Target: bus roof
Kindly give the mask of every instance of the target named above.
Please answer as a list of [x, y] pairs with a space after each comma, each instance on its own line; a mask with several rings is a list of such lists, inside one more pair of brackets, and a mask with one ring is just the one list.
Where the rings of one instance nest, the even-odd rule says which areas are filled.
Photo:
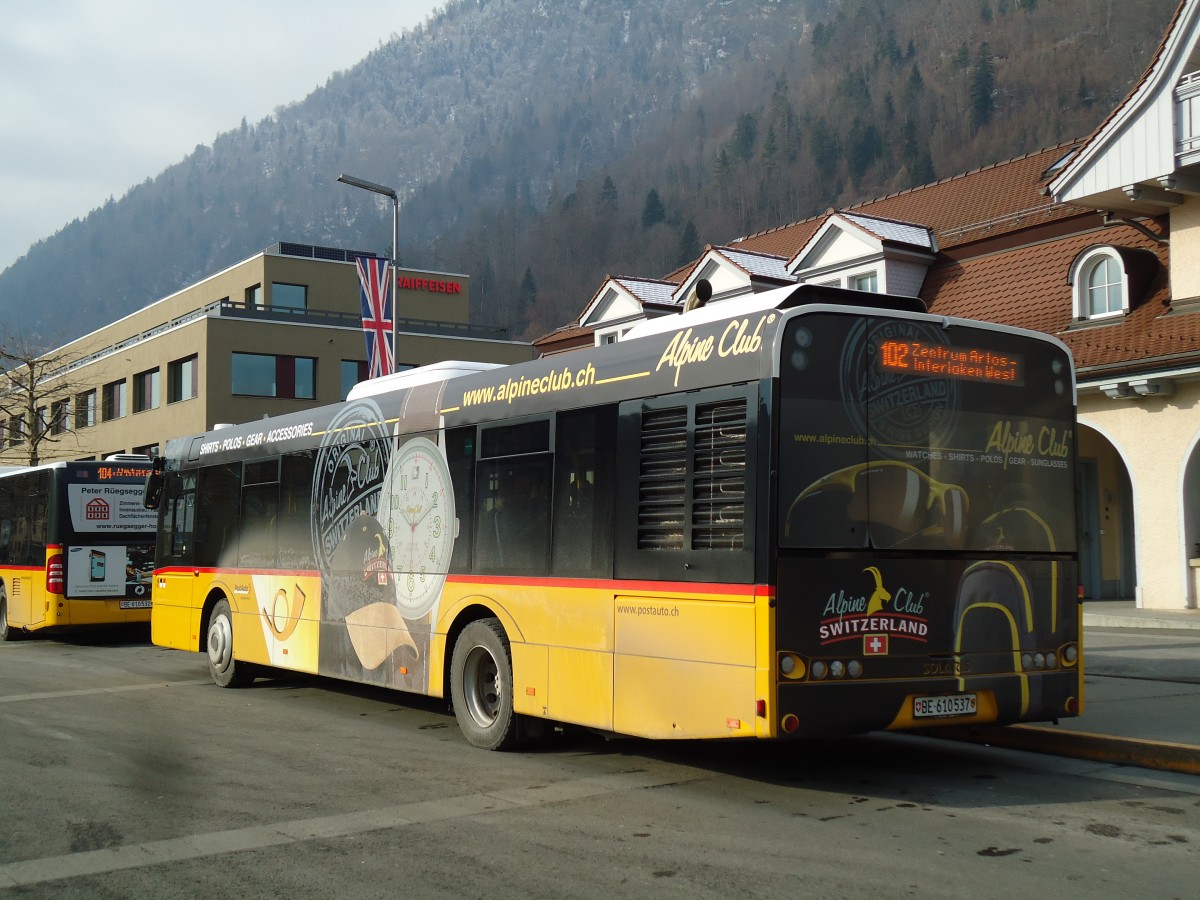
[[621, 341], [634, 340], [682, 328], [692, 327], [737, 316], [743, 316], [771, 309], [786, 309], [809, 303], [819, 303], [866, 307], [878, 307], [909, 312], [925, 313], [927, 309], [923, 301], [915, 297], [903, 297], [806, 284], [786, 286], [707, 304], [685, 312], [660, 316], [635, 325], [622, 336]]
[[84, 469], [98, 469], [102, 468], [117, 469], [127, 466], [137, 466], [148, 470], [151, 464], [150, 458], [142, 455], [123, 454], [109, 457], [104, 460], [55, 460], [31, 466], [0, 466], [0, 478], [8, 477], [29, 472], [54, 470], [59, 469], [70, 469], [76, 471]]
[[457, 377], [463, 375], [486, 371], [501, 367], [505, 364], [471, 361], [446, 360], [398, 372], [361, 382], [353, 387], [348, 393], [347, 400], [353, 400]]

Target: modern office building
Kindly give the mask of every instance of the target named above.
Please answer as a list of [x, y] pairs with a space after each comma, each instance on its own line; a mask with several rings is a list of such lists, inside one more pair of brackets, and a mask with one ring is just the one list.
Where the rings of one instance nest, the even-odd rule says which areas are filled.
[[[356, 258], [373, 254], [282, 242], [94, 332], [42, 355], [41, 362], [49, 364], [36, 391], [33, 415], [18, 413], [10, 402], [8, 417], [0, 422], [0, 465], [28, 464], [31, 428], [46, 435], [37, 446], [40, 461], [98, 458], [115, 453], [152, 453], [169, 438], [203, 431], [223, 422], [236, 423], [341, 400], [353, 385], [367, 376]], [[398, 369], [452, 359], [506, 363], [533, 357], [531, 345], [510, 339], [503, 329], [470, 325], [468, 278], [464, 275], [398, 270], [396, 358]]]

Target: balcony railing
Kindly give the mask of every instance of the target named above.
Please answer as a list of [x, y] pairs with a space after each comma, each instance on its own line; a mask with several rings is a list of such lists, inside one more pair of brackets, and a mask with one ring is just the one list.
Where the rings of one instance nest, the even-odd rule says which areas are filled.
[[[178, 327], [206, 316], [210, 316], [338, 327], [359, 330], [362, 326], [361, 318], [355, 314], [329, 310], [302, 309], [274, 306], [248, 306], [228, 300], [221, 300], [192, 311], [74, 360], [42, 376], [42, 383], [61, 377], [103, 358]], [[509, 340], [507, 328], [430, 320], [402, 318], [396, 320], [397, 333], [505, 341]]]
[[[222, 317], [251, 319], [361, 329], [362, 321], [360, 315], [331, 310], [301, 309], [277, 306], [250, 306], [230, 300], [223, 300], [205, 307], [205, 312], [213, 312]], [[508, 340], [508, 330], [502, 327], [409, 318], [396, 318], [396, 332], [403, 334], [419, 334], [493, 340]]]

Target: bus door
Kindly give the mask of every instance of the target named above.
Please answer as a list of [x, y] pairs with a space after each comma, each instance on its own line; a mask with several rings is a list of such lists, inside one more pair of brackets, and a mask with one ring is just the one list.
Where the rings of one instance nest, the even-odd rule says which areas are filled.
[[49, 498], [52, 487], [51, 470], [44, 469], [26, 473], [17, 473], [0, 480], [0, 578], [3, 582], [10, 625], [35, 626], [43, 624], [46, 618], [47, 542]]
[[[155, 612], [152, 621], [152, 640], [157, 644], [161, 635], [191, 635], [191, 628], [182, 621], [189, 619], [196, 600], [193, 596], [200, 575], [196, 555], [196, 472], [166, 474], [160, 505], [159, 529], [157, 535], [156, 566], [152, 584]], [[178, 648], [195, 650], [195, 645]]]

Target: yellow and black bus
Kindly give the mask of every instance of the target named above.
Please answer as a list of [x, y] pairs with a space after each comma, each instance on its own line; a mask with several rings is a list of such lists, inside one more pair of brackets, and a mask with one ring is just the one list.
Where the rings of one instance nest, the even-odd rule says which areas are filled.
[[151, 628], [155, 644], [205, 653], [220, 685], [244, 684], [271, 666], [449, 698], [464, 734], [476, 747], [507, 748], [553, 721], [648, 738], [796, 737], [941, 725], [1051, 720], [1080, 713], [1082, 684], [1075, 525], [1075, 391], [1070, 353], [1054, 338], [1010, 328], [928, 315], [918, 299], [795, 285], [639, 324], [620, 342], [504, 367], [441, 364], [362, 384], [344, 403], [173, 440], [148, 484], [148, 501], [160, 507]]
[[143, 507], [144, 484], [151, 470], [150, 460], [142, 456], [87, 462], [59, 462], [7, 470], [0, 475], [0, 640], [11, 640], [26, 632], [70, 626], [145, 623], [150, 619], [150, 576], [153, 566], [155, 515]]

